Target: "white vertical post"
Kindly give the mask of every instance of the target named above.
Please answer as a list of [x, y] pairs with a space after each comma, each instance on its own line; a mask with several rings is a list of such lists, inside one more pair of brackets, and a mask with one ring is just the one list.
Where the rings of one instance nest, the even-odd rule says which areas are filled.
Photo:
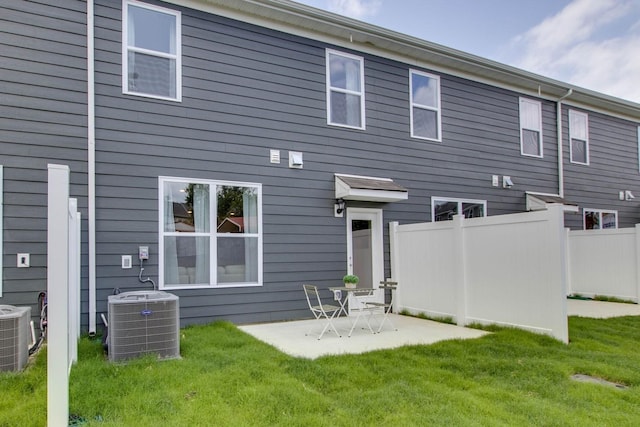
[[635, 243], [636, 253], [635, 261], [636, 283], [636, 302], [640, 303], [640, 224], [635, 224]]
[[573, 266], [571, 255], [571, 234], [569, 228], [565, 228], [564, 240], [565, 250], [565, 262], [566, 260], [565, 268], [566, 288], [565, 292], [567, 296], [571, 295], [573, 292], [573, 284], [572, 279], [571, 270]]
[[390, 256], [390, 277], [401, 285], [396, 289], [394, 298], [392, 298], [393, 304], [392, 308], [394, 313], [398, 313], [399, 307], [402, 307], [401, 300], [401, 291], [402, 287], [399, 255], [398, 250], [397, 232], [399, 223], [397, 221], [389, 222], [389, 234]]
[[549, 303], [553, 308], [552, 313], [557, 317], [554, 322], [553, 335], [568, 345], [569, 340], [567, 302], [567, 290], [569, 285], [567, 283], [567, 251], [566, 246], [568, 243], [565, 238], [567, 234], [564, 227], [564, 213], [562, 205], [552, 205], [547, 208], [550, 227], [548, 232], [551, 238], [549, 240], [550, 246], [547, 251], [553, 251], [557, 250], [558, 256], [552, 258], [557, 258], [560, 264], [552, 267], [557, 268], [560, 283], [556, 284], [559, 289], [552, 288], [551, 299]]
[[47, 407], [47, 423], [48, 427], [68, 426], [69, 377], [68, 356], [69, 324], [68, 305], [69, 301], [68, 288], [68, 277], [69, 223], [68, 218], [69, 200], [69, 166], [48, 164], [48, 205], [47, 228], [47, 287], [48, 309], [47, 365], [47, 388], [48, 392]]
[[[76, 338], [79, 339], [81, 335], [81, 283], [82, 285], [81, 276], [81, 228], [81, 213], [76, 211], [76, 218], [75, 222], [76, 230], [76, 236], [75, 234], [76, 241], [72, 243], [76, 246], [76, 257], [75, 272], [77, 287], [76, 303], [77, 311], [76, 315], [77, 329], [77, 334]], [[77, 355], [76, 353], [75, 361], [77, 361]]]
[[95, 222], [96, 184], [95, 131], [95, 39], [94, 0], [87, 0], [87, 106], [87, 144], [88, 160], [87, 164], [88, 186], [87, 202], [88, 226], [88, 266], [89, 270], [88, 277], [88, 331], [91, 336], [96, 333], [96, 226]]
[[80, 280], [78, 272], [79, 268], [79, 256], [80, 248], [78, 244], [79, 234], [78, 224], [77, 199], [70, 197], [68, 205], [69, 239], [69, 255], [68, 259], [69, 267], [69, 286], [68, 290], [69, 294], [69, 330], [70, 334], [69, 345], [69, 363], [77, 362], [77, 343], [80, 333]]
[[455, 284], [456, 306], [456, 323], [460, 326], [466, 325], [467, 317], [467, 295], [466, 272], [466, 258], [464, 240], [464, 231], [463, 227], [464, 219], [463, 215], [458, 214], [453, 216], [453, 229], [454, 253], [457, 257], [458, 261], [454, 263], [456, 267], [453, 275]]

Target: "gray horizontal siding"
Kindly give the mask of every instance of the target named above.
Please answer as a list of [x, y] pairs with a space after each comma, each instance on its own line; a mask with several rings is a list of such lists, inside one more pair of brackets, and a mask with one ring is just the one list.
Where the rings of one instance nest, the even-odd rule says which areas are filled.
[[[150, 245], [152, 255], [144, 273], [157, 278], [158, 175], [262, 183], [263, 196], [264, 287], [172, 291], [181, 296], [181, 314], [185, 323], [200, 323], [221, 317], [240, 322], [288, 319], [308, 315], [300, 284], [311, 281], [323, 288], [338, 283], [346, 268], [345, 219], [333, 217], [334, 172], [390, 177], [409, 189], [409, 201], [380, 205], [349, 202], [349, 206], [385, 207], [385, 221], [417, 222], [429, 219], [431, 195], [488, 199], [490, 214], [524, 210], [524, 189], [552, 192], [557, 186], [555, 135], [555, 104], [544, 103], [545, 159], [520, 157], [518, 94], [442, 74], [442, 143], [410, 139], [408, 65], [365, 54], [366, 131], [326, 126], [325, 52], [326, 44], [182, 8], [183, 58], [183, 102], [175, 103], [121, 94], [121, 5], [110, 2], [97, 2], [97, 112], [97, 218], [99, 309], [105, 309], [104, 299], [116, 288], [137, 289], [137, 268], [121, 270], [120, 254], [136, 254], [137, 245]], [[521, 190], [509, 192], [491, 187], [491, 174], [511, 175]], [[291, 170], [287, 166], [287, 150], [304, 152], [304, 170]], [[282, 164], [269, 164], [269, 149], [281, 149]]]
[[[365, 54], [366, 130], [354, 130], [326, 125], [325, 47], [323, 43], [180, 7], [182, 14], [183, 101], [179, 103], [122, 94], [121, 33], [121, 1], [96, 1], [96, 215], [98, 312], [106, 312], [106, 298], [115, 291], [151, 288], [138, 280], [137, 247], [149, 244], [151, 255], [143, 276], [158, 278], [158, 175], [262, 183], [263, 198], [264, 285], [260, 287], [179, 290], [183, 325], [225, 319], [241, 323], [309, 317], [300, 284], [311, 281], [324, 289], [339, 282], [346, 269], [346, 220], [333, 216], [334, 172], [393, 178], [409, 190], [409, 200], [386, 204], [348, 202], [348, 206], [384, 208], [385, 222], [385, 277], [389, 274], [387, 225], [390, 220], [408, 223], [430, 220], [432, 196], [487, 199], [489, 215], [524, 211], [526, 191], [557, 192], [556, 104], [542, 100], [544, 158], [534, 158], [520, 155], [518, 93], [441, 73], [443, 139], [441, 143], [410, 138], [408, 64]], [[0, 45], [3, 49], [2, 70], [7, 82], [0, 108], [0, 159], [5, 168], [5, 266], [15, 264], [15, 252], [31, 252], [34, 269], [5, 268], [5, 289], [14, 301], [29, 300], [42, 284], [46, 271], [46, 162], [68, 163], [73, 171], [71, 195], [79, 197], [82, 211], [86, 210], [86, 52], [84, 2], [65, 2], [58, 8], [43, 3], [9, 2], [0, 22]], [[622, 185], [635, 189], [638, 168], [635, 124], [590, 113], [592, 166], [585, 167], [569, 164], [565, 107], [563, 133], [567, 198], [598, 208], [619, 208], [621, 225], [638, 220], [634, 205], [610, 200]], [[304, 170], [287, 168], [287, 150], [304, 152]], [[510, 175], [516, 185], [510, 190], [491, 187], [491, 175]], [[281, 149], [282, 164], [269, 164], [269, 149]], [[134, 255], [133, 269], [121, 269], [121, 255]], [[83, 226], [83, 278], [86, 274], [86, 222]], [[88, 291], [83, 287], [83, 322], [86, 322]], [[33, 13], [35, 29], [23, 24]], [[573, 216], [566, 223], [575, 226]]]
[[[14, 1], [0, 0], [1, 13], [0, 18], [0, 73], [2, 80], [0, 99], [0, 162], [4, 167], [4, 192], [3, 293], [0, 304], [31, 306], [33, 318], [38, 317], [37, 300], [38, 293], [46, 290], [47, 241], [47, 163], [68, 164], [72, 172], [70, 191], [72, 197], [76, 197], [86, 219], [86, 139], [87, 135], [86, 104], [86, 3], [74, 1], [45, 2], [41, 1]], [[31, 268], [16, 268], [16, 253], [30, 253]], [[86, 265], [86, 244], [83, 244], [83, 258]], [[86, 267], [82, 272], [86, 282]], [[86, 231], [82, 237], [86, 243]], [[86, 230], [86, 220], [82, 228]]]
[[[610, 210], [617, 210], [619, 227], [631, 227], [640, 222], [640, 197], [631, 201], [619, 201], [618, 191], [631, 190], [636, 196], [640, 196], [640, 174], [638, 162], [638, 124], [592, 112], [584, 111], [565, 105], [563, 109], [563, 129], [565, 165], [566, 198], [577, 203], [583, 208]], [[590, 165], [570, 164], [568, 113], [570, 109], [587, 113], [589, 125], [589, 147]], [[571, 228], [583, 229], [582, 208], [579, 214], [567, 216], [566, 222]]]

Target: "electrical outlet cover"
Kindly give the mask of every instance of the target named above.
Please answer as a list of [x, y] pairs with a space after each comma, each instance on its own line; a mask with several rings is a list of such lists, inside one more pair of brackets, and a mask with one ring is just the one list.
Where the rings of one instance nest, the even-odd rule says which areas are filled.
[[19, 268], [30, 267], [30, 254], [28, 253], [18, 253], [17, 256], [17, 267]]

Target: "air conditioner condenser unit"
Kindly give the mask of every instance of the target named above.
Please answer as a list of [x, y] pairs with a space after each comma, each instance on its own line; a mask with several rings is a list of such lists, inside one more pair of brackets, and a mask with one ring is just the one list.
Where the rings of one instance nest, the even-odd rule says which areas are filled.
[[28, 361], [30, 340], [30, 327], [31, 307], [16, 307], [8, 305], [0, 305], [0, 371], [20, 371], [25, 367]]
[[160, 358], [179, 358], [179, 296], [160, 291], [132, 291], [109, 296], [108, 301], [108, 350], [109, 360], [114, 362], [122, 361], [150, 353], [155, 354]]

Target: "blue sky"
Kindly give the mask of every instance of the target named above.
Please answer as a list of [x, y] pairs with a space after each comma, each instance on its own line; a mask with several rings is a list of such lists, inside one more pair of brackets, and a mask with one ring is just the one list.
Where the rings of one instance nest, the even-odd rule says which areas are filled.
[[360, 20], [379, 26], [507, 64], [579, 86], [640, 103], [640, 0], [297, 0], [302, 3]]

